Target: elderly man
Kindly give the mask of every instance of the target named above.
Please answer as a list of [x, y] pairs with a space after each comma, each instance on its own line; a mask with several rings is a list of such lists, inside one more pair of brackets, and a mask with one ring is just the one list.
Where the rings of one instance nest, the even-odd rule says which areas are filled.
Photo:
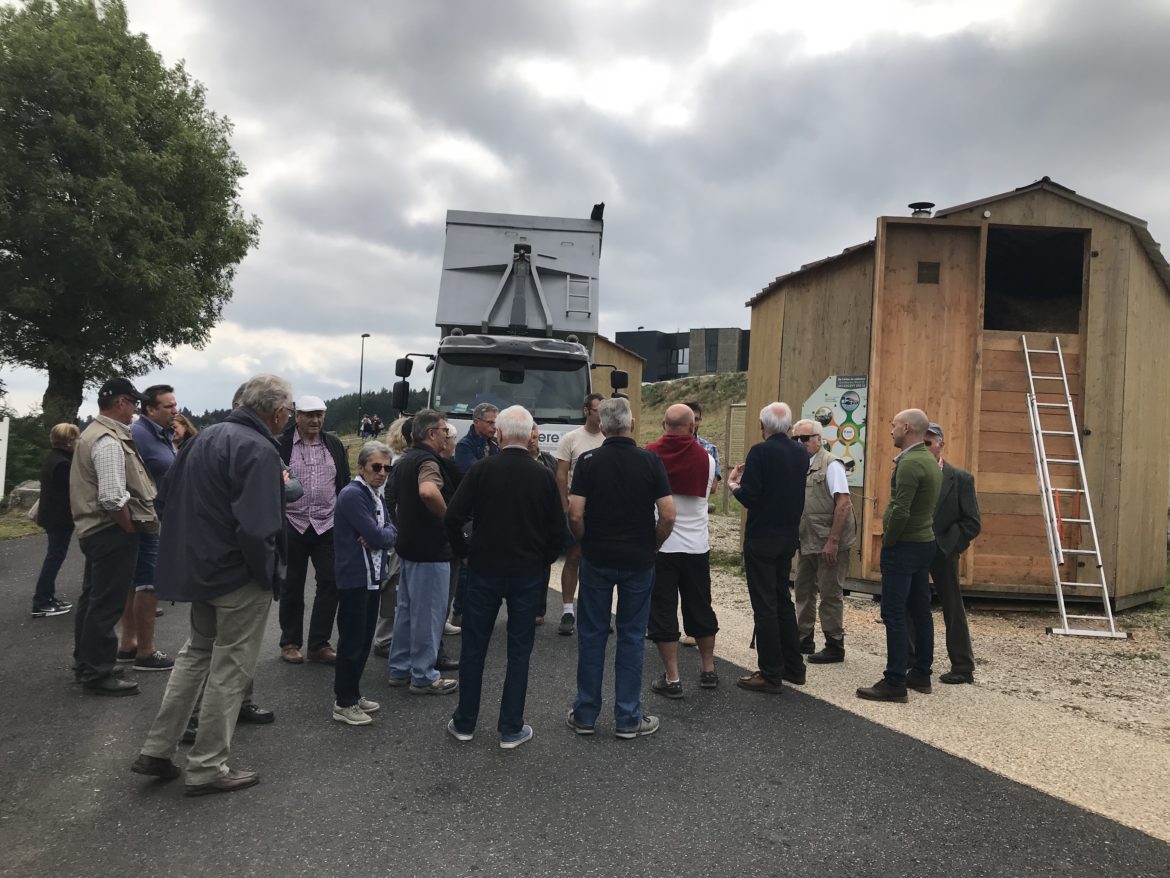
[[333, 518], [337, 496], [351, 479], [348, 455], [342, 442], [337, 436], [323, 431], [326, 406], [321, 397], [306, 395], [297, 399], [295, 421], [279, 438], [280, 456], [303, 487], [303, 497], [287, 505], [288, 574], [280, 596], [281, 656], [285, 662], [301, 664], [307, 656], [302, 652], [305, 601], [304, 596], [309, 560], [314, 565], [315, 593], [308, 631], [308, 660], [334, 664], [337, 655], [330, 643], [338, 605], [334, 567]]
[[[460, 473], [465, 475], [477, 461], [499, 453], [500, 448], [496, 438], [496, 425], [499, 409], [490, 403], [479, 403], [473, 410], [471, 427], [455, 446], [454, 461]], [[451, 621], [444, 627], [447, 634], [459, 634], [467, 586], [467, 572], [465, 563], [459, 558], [451, 562], [459, 565], [456, 575], [456, 580], [451, 609]], [[466, 535], [470, 534], [472, 522], [468, 522]]]
[[[816, 420], [797, 421], [793, 428], [793, 440], [803, 444], [810, 458], [805, 484], [804, 508], [800, 524], [800, 553], [795, 584], [796, 611], [801, 652], [809, 655], [809, 664], [835, 663], [844, 661], [843, 588], [856, 536], [856, 527], [845, 467], [823, 447], [822, 426]], [[820, 652], [815, 651], [814, 634], [818, 595], [820, 599], [820, 619], [826, 645]]]
[[[562, 435], [556, 449], [557, 467], [556, 478], [566, 516], [569, 509], [569, 494], [577, 462], [586, 453], [601, 446], [605, 439], [600, 425], [599, 408], [604, 397], [597, 393], [589, 393], [584, 400], [582, 410], [585, 417], [584, 425]], [[561, 573], [561, 586], [563, 611], [557, 633], [569, 637], [574, 633], [576, 621], [574, 601], [577, 592], [582, 548], [575, 542], [567, 548]]]
[[674, 528], [675, 510], [668, 477], [660, 457], [638, 447], [632, 437], [633, 419], [628, 399], [618, 398], [601, 401], [598, 414], [604, 441], [601, 447], [585, 453], [578, 460], [569, 499], [569, 524], [582, 549], [579, 598], [577, 696], [567, 723], [577, 734], [592, 734], [601, 708], [605, 654], [613, 589], [617, 587], [614, 731], [618, 738], [631, 739], [658, 731], [659, 718], [642, 714], [641, 697], [645, 635], [649, 616], [656, 553]]
[[389, 686], [409, 686], [411, 694], [440, 695], [454, 693], [459, 685], [457, 680], [441, 677], [436, 669], [446, 613], [450, 579], [451, 549], [443, 522], [447, 504], [454, 492], [440, 457], [448, 438], [446, 419], [436, 410], [424, 409], [414, 415], [412, 430], [413, 447], [396, 463], [387, 494], [387, 502], [394, 515], [398, 529], [397, 552], [401, 561], [394, 626], [388, 662]]
[[653, 692], [671, 698], [684, 697], [678, 664], [679, 625], [678, 610], [681, 599], [684, 630], [696, 641], [701, 661], [699, 684], [701, 688], [716, 688], [718, 684], [713, 655], [718, 622], [712, 606], [709, 558], [708, 497], [716, 477], [716, 461], [698, 441], [694, 428], [695, 415], [689, 403], [671, 405], [664, 413], [662, 437], [646, 447], [661, 459], [666, 470], [676, 513], [674, 528], [656, 555], [648, 634], [648, 638], [656, 644], [665, 672], [650, 686]]
[[[460, 741], [472, 740], [479, 712], [484, 663], [491, 635], [502, 601], [507, 603], [507, 667], [498, 723], [501, 749], [514, 749], [532, 738], [534, 730], [523, 721], [529, 665], [535, 635], [535, 618], [547, 587], [547, 569], [562, 549], [567, 538], [555, 478], [546, 467], [534, 465], [527, 445], [534, 428], [532, 415], [519, 405], [500, 411], [496, 419], [501, 447], [499, 454], [472, 468], [462, 481], [446, 511], [444, 521], [455, 556], [467, 556], [468, 582], [463, 621], [459, 703], [447, 727], [450, 734]], [[469, 544], [464, 537], [463, 525], [472, 518], [477, 522]]]
[[[901, 450], [894, 460], [890, 500], [884, 513], [880, 568], [882, 577], [881, 616], [885, 627], [887, 647], [887, 665], [883, 678], [872, 686], [859, 688], [856, 696], [868, 700], [908, 702], [907, 688], [928, 694], [931, 690], [931, 667], [933, 659], [933, 624], [931, 615], [928, 572], [936, 551], [933, 520], [942, 480], [939, 466], [924, 443], [929, 424], [926, 414], [916, 408], [897, 413], [890, 424], [893, 446]], [[907, 615], [912, 619], [915, 631], [915, 654], [913, 668], [908, 672], [908, 644]]]
[[260, 781], [258, 773], [226, 765], [237, 717], [254, 674], [269, 609], [284, 574], [284, 502], [282, 466], [276, 440], [287, 421], [292, 407], [291, 386], [275, 375], [257, 375], [244, 385], [240, 405], [223, 422], [204, 429], [183, 447], [167, 478], [159, 565], [169, 573], [157, 590], [161, 598], [191, 602], [191, 634], [178, 656], [160, 708], [132, 771], [169, 780], [181, 772], [172, 760], [194, 706], [203, 692], [196, 738], [187, 758], [187, 794], [192, 796], [241, 790]]
[[[946, 646], [951, 667], [949, 671], [938, 676], [941, 683], [952, 684], [973, 683], [974, 660], [968, 625], [959, 582], [959, 557], [981, 531], [981, 520], [973, 475], [943, 459], [945, 440], [943, 428], [935, 423], [930, 423], [924, 443], [939, 464], [942, 481], [933, 521], [936, 544], [936, 551], [930, 566], [930, 577], [940, 600], [946, 633]], [[909, 643], [913, 647], [915, 633], [911, 622]]]
[[81, 434], [76, 445], [70, 471], [70, 505], [85, 563], [82, 592], [78, 602], [75, 623], [74, 674], [87, 693], [111, 696], [137, 695], [138, 682], [123, 680], [115, 671], [117, 640], [113, 628], [123, 612], [132, 584], [141, 533], [158, 533], [158, 520], [153, 506], [157, 489], [135, 445], [129, 425], [142, 395], [124, 378], [110, 378], [98, 391], [99, 414]]
[[780, 695], [783, 681], [803, 685], [806, 672], [800, 649], [795, 612], [790, 594], [792, 560], [799, 543], [799, 526], [803, 510], [805, 477], [809, 459], [802, 447], [787, 436], [791, 423], [791, 411], [787, 403], [773, 402], [760, 411], [761, 442], [751, 447], [744, 463], [734, 467], [727, 480], [735, 497], [747, 510], [743, 552], [748, 589], [754, 616], [758, 671], [737, 680], [737, 685], [750, 691]]
[[[157, 598], [154, 589], [159, 537], [156, 533], [141, 533], [133, 584], [122, 618], [118, 661], [133, 661], [135, 671], [170, 671], [174, 661], [155, 648], [154, 638], [156, 623]], [[166, 385], [153, 385], [145, 389], [141, 415], [130, 428], [136, 447], [148, 469], [157, 489], [161, 489], [167, 473], [175, 458], [174, 433], [171, 427], [178, 409], [173, 387]]]

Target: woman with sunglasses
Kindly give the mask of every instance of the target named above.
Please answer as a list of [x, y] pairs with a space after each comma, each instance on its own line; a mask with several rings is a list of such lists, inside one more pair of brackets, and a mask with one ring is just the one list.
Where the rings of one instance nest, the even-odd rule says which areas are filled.
[[388, 550], [394, 546], [397, 534], [381, 491], [390, 473], [390, 448], [382, 442], [370, 441], [364, 444], [358, 455], [358, 475], [338, 494], [334, 516], [335, 569], [338, 597], [337, 627], [338, 642], [335, 666], [335, 699], [333, 719], [351, 725], [366, 725], [372, 721], [369, 714], [379, 710], [379, 704], [360, 695], [360, 682], [371, 647], [378, 615], [380, 590], [389, 573]]

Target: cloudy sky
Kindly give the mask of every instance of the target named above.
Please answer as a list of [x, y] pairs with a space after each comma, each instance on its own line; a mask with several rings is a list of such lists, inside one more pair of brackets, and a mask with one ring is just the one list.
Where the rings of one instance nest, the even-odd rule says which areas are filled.
[[[872, 237], [877, 215], [905, 213], [908, 201], [929, 200], [945, 206], [1023, 186], [1045, 175], [1087, 196], [1148, 220], [1155, 239], [1170, 240], [1170, 90], [1170, 3], [1151, 0], [840, 0], [830, 3], [735, 0], [692, 4], [669, 0], [534, 0], [331, 3], [313, 0], [128, 0], [132, 29], [143, 31], [169, 64], [182, 59], [207, 89], [209, 105], [235, 122], [234, 147], [248, 168], [243, 207], [263, 220], [259, 248], [248, 255], [237, 276], [234, 298], [205, 350], [177, 349], [170, 369], [140, 378], [140, 387], [161, 380], [175, 384], [180, 402], [196, 411], [224, 406], [240, 380], [259, 370], [284, 374], [298, 391], [329, 397], [357, 389], [360, 333], [366, 332], [365, 387], [390, 385], [395, 356], [435, 345], [434, 312], [447, 208], [584, 217], [596, 201], [607, 202], [601, 277], [601, 329], [606, 335], [643, 325], [668, 331], [704, 326], [748, 326], [745, 301], [773, 277]], [[41, 373], [8, 372], [9, 402], [22, 412], [39, 403], [47, 379]]]

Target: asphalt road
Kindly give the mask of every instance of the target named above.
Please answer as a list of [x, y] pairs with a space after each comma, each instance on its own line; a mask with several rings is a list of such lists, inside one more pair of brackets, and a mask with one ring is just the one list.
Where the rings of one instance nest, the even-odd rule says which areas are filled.
[[[742, 669], [720, 662], [721, 688], [698, 690], [696, 655], [684, 649], [684, 701], [666, 701], [648, 691], [658, 665], [653, 649], [647, 649], [646, 708], [663, 719], [658, 735], [627, 742], [612, 737], [612, 705], [607, 703], [594, 738], [577, 738], [563, 723], [574, 690], [575, 638], [559, 637], [551, 624], [538, 630], [526, 713], [536, 738], [513, 752], [497, 748], [495, 711], [502, 674], [502, 629], [493, 641], [477, 738], [463, 745], [444, 734], [455, 697], [419, 697], [386, 687], [383, 662], [371, 659], [364, 693], [384, 704], [372, 726], [352, 728], [330, 719], [332, 669], [317, 665], [290, 666], [278, 660], [276, 614], [272, 613], [257, 675], [256, 702], [277, 712], [276, 724], [238, 729], [231, 762], [261, 771], [261, 785], [236, 794], [187, 799], [181, 779], [167, 783], [132, 775], [128, 770], [161, 699], [167, 674], [138, 674], [143, 692], [136, 698], [106, 699], [82, 695], [68, 671], [73, 615], [35, 620], [28, 615], [44, 537], [0, 542], [0, 655], [4, 709], [0, 732], [0, 874], [25, 876], [468, 875], [959, 876], [1163, 876], [1170, 874], [1170, 845], [1015, 783], [789, 688], [781, 698], [741, 692], [732, 683]], [[185, 608], [165, 605], [157, 642], [173, 655], [185, 636]], [[81, 554], [74, 543], [58, 588], [74, 600], [80, 589]]]

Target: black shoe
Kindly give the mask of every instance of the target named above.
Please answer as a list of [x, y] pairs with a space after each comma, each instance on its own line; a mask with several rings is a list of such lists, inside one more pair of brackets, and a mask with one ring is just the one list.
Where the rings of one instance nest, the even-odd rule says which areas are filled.
[[671, 682], [667, 680], [665, 673], [654, 680], [651, 686], [652, 691], [656, 693], [672, 699], [680, 699], [684, 697], [683, 689], [680, 681]]
[[31, 613], [33, 618], [51, 617], [65, 614], [71, 611], [71, 606], [61, 606], [51, 600], [49, 603], [41, 605], [33, 605]]
[[238, 716], [238, 722], [254, 724], [269, 724], [275, 721], [275, 714], [271, 711], [249, 702], [241, 706]]
[[135, 671], [169, 671], [173, 669], [174, 661], [165, 654], [160, 651], [156, 651], [152, 654], [144, 657], [137, 657], [132, 666]]
[[73, 607], [73, 604], [66, 599], [62, 594], [54, 593], [52, 597], [52, 602], [68, 609]]
[[574, 614], [570, 612], [564, 613], [558, 626], [557, 634], [568, 636], [573, 634], [575, 629], [575, 618]]
[[439, 671], [455, 671], [459, 670], [459, 661], [444, 654], [440, 654], [436, 661], [434, 668]]
[[906, 678], [906, 688], [924, 694], [930, 694], [932, 690], [930, 675], [921, 675], [913, 673], [909, 673]]
[[806, 681], [806, 671], [798, 674], [784, 670], [781, 676], [783, 681], [796, 685], [805, 685]]
[[135, 695], [139, 694], [139, 686], [137, 682], [124, 680], [120, 677], [111, 674], [97, 679], [85, 681], [82, 684], [84, 691], [97, 695], [117, 697]]
[[130, 767], [131, 772], [159, 778], [165, 780], [170, 780], [176, 778], [182, 773], [180, 768], [169, 759], [139, 754]]
[[951, 671], [939, 675], [939, 681], [945, 684], [974, 684], [973, 674], [969, 673]]
[[127, 663], [134, 662], [137, 657], [137, 649], [131, 649], [123, 651], [119, 650], [116, 654], [116, 661], [119, 663]]
[[883, 701], [905, 703], [909, 700], [905, 687], [894, 687], [883, 678], [872, 686], [860, 688], [856, 690], [857, 697], [867, 700]]
[[182, 744], [190, 745], [194, 743], [196, 739], [198, 731], [198, 717], [194, 714], [189, 720], [187, 726], [182, 735], [180, 740]]
[[843, 662], [845, 657], [845, 651], [842, 642], [827, 641], [825, 647], [821, 650], [809, 656], [807, 660], [810, 664], [826, 664]]
[[816, 651], [815, 641], [813, 637], [809, 637], [801, 640], [800, 643], [800, 653], [807, 655], [813, 655]]
[[390, 652], [390, 648], [389, 644], [384, 646], [373, 646], [373, 656], [381, 658], [387, 658]]

